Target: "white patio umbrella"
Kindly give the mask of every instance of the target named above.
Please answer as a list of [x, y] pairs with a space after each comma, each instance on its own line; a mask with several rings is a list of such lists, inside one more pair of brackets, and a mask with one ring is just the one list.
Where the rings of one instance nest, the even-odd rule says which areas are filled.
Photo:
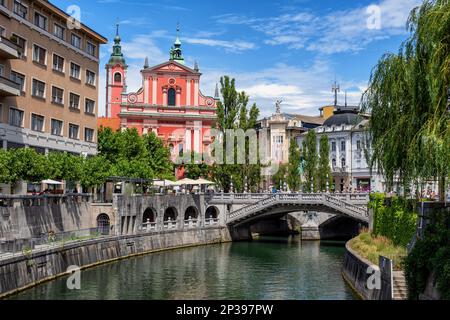
[[58, 185], [63, 185], [63, 183], [61, 182], [50, 179], [48, 179], [40, 181], [45, 184]]
[[175, 184], [175, 182], [170, 180], [157, 180], [153, 182], [153, 185], [156, 186], [163, 186], [161, 187], [174, 186]]
[[214, 182], [201, 178], [198, 179], [194, 181], [196, 181], [196, 184], [201, 185], [211, 185], [215, 184]]
[[184, 178], [184, 179], [179, 180], [175, 182], [175, 185], [198, 185], [198, 183], [194, 180], [188, 178]]

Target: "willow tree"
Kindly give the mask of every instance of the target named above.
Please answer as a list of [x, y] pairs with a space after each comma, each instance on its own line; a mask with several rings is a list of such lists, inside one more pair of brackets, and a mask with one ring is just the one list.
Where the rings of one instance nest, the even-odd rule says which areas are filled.
[[368, 88], [363, 97], [363, 109], [371, 114], [369, 133], [372, 139], [372, 155], [369, 162], [372, 168], [376, 167], [384, 174], [391, 186], [396, 176], [406, 187], [415, 181], [434, 180], [439, 181], [439, 194], [442, 201], [444, 197], [445, 179], [450, 173], [450, 138], [448, 100], [450, 80], [450, 1], [437, 0], [427, 1], [411, 11], [407, 25], [410, 36], [401, 46], [398, 54], [387, 54], [382, 57], [372, 72]]

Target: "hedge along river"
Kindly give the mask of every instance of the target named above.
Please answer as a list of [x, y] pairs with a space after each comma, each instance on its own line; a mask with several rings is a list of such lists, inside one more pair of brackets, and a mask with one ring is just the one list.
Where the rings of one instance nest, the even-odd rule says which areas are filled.
[[67, 276], [37, 286], [9, 298], [11, 299], [137, 299], [246, 299], [345, 300], [358, 299], [345, 283], [341, 275], [342, 262], [345, 250], [343, 242], [301, 242], [298, 237], [263, 237], [258, 240], [250, 242], [238, 242], [187, 248], [160, 252], [132, 258], [81, 271], [81, 290], [71, 290], [67, 289]]

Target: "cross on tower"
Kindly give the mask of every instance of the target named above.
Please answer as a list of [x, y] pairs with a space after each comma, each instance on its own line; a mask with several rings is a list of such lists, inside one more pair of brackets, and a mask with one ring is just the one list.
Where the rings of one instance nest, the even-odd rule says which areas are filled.
[[336, 81], [335, 81], [332, 87], [332, 92], [334, 92], [334, 106], [337, 106], [337, 97], [339, 91], [340, 93], [340, 87], [337, 83]]

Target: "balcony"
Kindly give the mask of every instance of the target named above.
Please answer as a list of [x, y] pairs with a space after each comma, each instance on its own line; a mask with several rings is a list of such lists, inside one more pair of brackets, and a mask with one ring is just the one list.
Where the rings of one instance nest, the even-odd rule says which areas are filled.
[[16, 59], [20, 58], [21, 53], [21, 48], [16, 44], [4, 37], [0, 37], [0, 58], [9, 59]]
[[0, 96], [4, 97], [7, 96], [18, 96], [22, 93], [21, 92], [20, 84], [19, 84], [4, 77], [0, 76]]

